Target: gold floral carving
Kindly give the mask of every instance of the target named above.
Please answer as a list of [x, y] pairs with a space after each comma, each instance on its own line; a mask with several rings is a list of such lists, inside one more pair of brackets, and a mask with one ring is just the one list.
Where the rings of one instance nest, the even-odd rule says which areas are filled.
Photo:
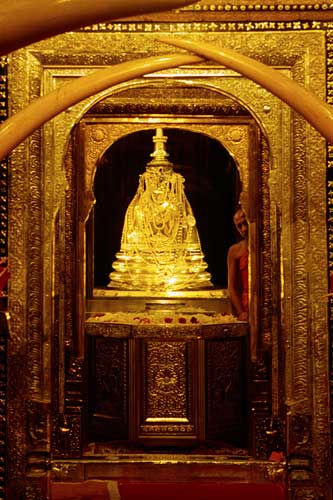
[[[55, 213], [56, 220], [59, 220], [58, 233], [58, 254], [55, 255], [59, 258], [55, 262], [55, 275], [59, 280], [59, 286], [60, 300], [64, 300], [65, 306], [64, 314], [61, 317], [62, 321], [61, 326], [64, 332], [64, 340], [66, 347], [71, 348], [73, 344], [74, 328], [75, 317], [73, 319], [73, 311], [74, 303], [72, 291], [76, 288], [75, 279], [75, 272], [73, 260], [73, 255], [75, 255], [75, 244], [74, 231], [72, 219], [75, 208], [75, 172], [73, 167], [74, 163], [73, 138], [68, 143], [64, 165], [66, 174], [65, 185], [66, 187], [64, 196]], [[64, 189], [59, 186], [59, 191]], [[55, 288], [51, 291], [55, 292]], [[59, 177], [57, 177], [59, 183]]]
[[[311, 29], [310, 24], [317, 29], [331, 28], [330, 22], [327, 19], [328, 4], [323, 4], [321, 9], [319, 4], [311, 5], [307, 10], [301, 9], [305, 5], [300, 5], [299, 11], [302, 11], [304, 18], [295, 20], [288, 4], [285, 8], [281, 3], [274, 10], [277, 15], [271, 14], [267, 14], [267, 5], [257, 4], [255, 7], [252, 3], [247, 9], [243, 4], [240, 9], [235, 5], [229, 4], [224, 12], [220, 10], [220, 14], [218, 17], [216, 10], [211, 13], [211, 19], [207, 21], [207, 8], [205, 13], [198, 17], [191, 16], [191, 20], [187, 19], [188, 22], [170, 22], [170, 18], [164, 18], [160, 15], [160, 22], [156, 22], [152, 23], [148, 22], [136, 23], [127, 22], [121, 23], [100, 23], [93, 26], [85, 28], [86, 32], [92, 31], [95, 33], [138, 33], [150, 34], [155, 33], [161, 34], [162, 29], [167, 32], [184, 34], [203, 33], [247, 32], [251, 31], [257, 34], [262, 31], [287, 30], [301, 31]], [[247, 12], [247, 15], [251, 17], [251, 20], [239, 20], [239, 12], [243, 17], [243, 12]], [[313, 20], [313, 11], [318, 12], [318, 20]], [[200, 22], [200, 17], [204, 17], [206, 22]], [[281, 20], [281, 12], [283, 17]]]
[[65, 481], [71, 479], [71, 480], [76, 479], [82, 479], [81, 467], [80, 464], [74, 463], [73, 462], [69, 463], [58, 461], [54, 461], [52, 464], [51, 474], [52, 480], [57, 481]]
[[186, 342], [169, 342], [147, 341], [145, 344], [145, 364], [146, 368], [145, 389], [145, 420], [152, 418], [159, 418], [163, 420], [165, 418], [176, 419], [180, 417], [184, 418], [188, 418], [188, 409], [189, 405], [188, 396], [188, 388], [189, 384], [187, 369], [188, 355]]
[[304, 486], [300, 487], [296, 487], [294, 491], [293, 500], [324, 500], [328, 499], [330, 494], [329, 492], [326, 488], [318, 486], [317, 487], [309, 486]]
[[268, 180], [269, 182], [269, 148], [267, 142], [264, 137], [261, 137], [260, 143], [260, 153], [261, 175], [258, 181], [260, 187], [259, 191], [260, 195], [259, 203], [262, 208], [262, 223], [261, 227], [262, 237], [262, 267], [261, 271], [263, 295], [262, 302], [262, 340], [264, 345], [271, 345], [272, 341], [272, 321], [271, 317], [272, 303], [272, 278], [271, 271], [272, 267], [271, 244], [270, 194]]
[[39, 480], [35, 478], [29, 478], [29, 485], [28, 483], [25, 489], [25, 496], [26, 500], [43, 500], [45, 499], [46, 491], [45, 487], [42, 486], [40, 480]]
[[85, 332], [90, 335], [101, 335], [105, 337], [124, 338], [129, 337], [138, 338], [143, 337], [143, 338], [171, 340], [174, 339], [196, 339], [201, 338], [205, 339], [214, 338], [226, 338], [246, 336], [248, 331], [247, 324], [231, 323], [223, 323], [212, 325], [208, 324], [204, 325], [186, 325], [188, 326], [175, 325], [171, 328], [165, 325], [153, 325], [119, 324], [108, 322], [88, 320], [85, 325]]
[[273, 482], [278, 482], [282, 483], [285, 481], [286, 477], [286, 472], [285, 463], [283, 463], [278, 467], [270, 469], [268, 467], [266, 473], [266, 478]]
[[[111, 120], [107, 123], [95, 125], [94, 123], [84, 125], [83, 129], [85, 149], [85, 162], [82, 166], [84, 170], [81, 177], [85, 179], [81, 201], [81, 220], [85, 221], [94, 203], [93, 186], [94, 177], [98, 161], [107, 148], [111, 146], [116, 140], [130, 133], [140, 130], [148, 125], [149, 121], [142, 120], [142, 124], [138, 123], [137, 119], [133, 117], [133, 120], [126, 118], [126, 124], [119, 121], [115, 123]], [[207, 134], [221, 142], [229, 151], [232, 156], [237, 158], [244, 191], [247, 192], [248, 188], [248, 158], [249, 142], [248, 125], [242, 125], [237, 126], [220, 124], [215, 126], [209, 121], [205, 120], [200, 124], [193, 123], [193, 120], [188, 119], [186, 125], [186, 129]], [[175, 118], [172, 121], [173, 126], [184, 127], [184, 120]]]
[[163, 425], [159, 424], [151, 425], [140, 425], [140, 431], [145, 434], [151, 435], [158, 434], [164, 434], [169, 436], [183, 434], [189, 434], [194, 435], [194, 425], [182, 425], [171, 423], [168, 425]]

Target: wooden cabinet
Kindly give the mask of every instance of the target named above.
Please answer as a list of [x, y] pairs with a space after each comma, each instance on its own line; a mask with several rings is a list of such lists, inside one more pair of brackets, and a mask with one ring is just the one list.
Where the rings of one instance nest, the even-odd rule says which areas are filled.
[[205, 441], [221, 441], [232, 446], [247, 447], [247, 325], [242, 323], [186, 326], [121, 325], [88, 322], [86, 326], [87, 352], [86, 375], [88, 381], [86, 431], [86, 442], [125, 440], [154, 446], [173, 445], [184, 446]]

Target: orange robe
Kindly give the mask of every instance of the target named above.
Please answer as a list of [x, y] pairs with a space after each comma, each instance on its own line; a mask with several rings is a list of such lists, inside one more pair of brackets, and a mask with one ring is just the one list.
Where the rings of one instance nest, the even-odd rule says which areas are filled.
[[240, 257], [239, 262], [239, 267], [241, 283], [241, 301], [243, 310], [247, 312], [248, 310], [248, 252], [246, 252]]

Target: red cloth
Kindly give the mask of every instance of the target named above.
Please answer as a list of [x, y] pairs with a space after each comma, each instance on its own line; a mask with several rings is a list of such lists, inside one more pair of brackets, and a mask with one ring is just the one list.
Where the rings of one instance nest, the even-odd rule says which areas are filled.
[[239, 268], [242, 290], [241, 297], [241, 301], [243, 310], [247, 312], [248, 310], [248, 252], [247, 252], [243, 254], [242, 255], [239, 260]]
[[160, 483], [145, 483], [143, 482], [119, 481], [118, 484], [121, 500], [269, 500], [287, 500], [286, 489], [283, 484], [260, 483], [206, 482], [194, 482], [174, 483], [170, 482]]
[[0, 291], [3, 291], [6, 286], [8, 280], [10, 276], [10, 274], [8, 268], [0, 265]]
[[52, 483], [52, 489], [51, 500], [287, 500], [287, 495], [285, 486], [281, 483], [277, 483], [215, 482], [194, 481], [178, 482], [153, 482], [149, 483], [141, 481], [118, 481], [118, 489], [116, 482], [112, 493], [108, 486], [108, 481], [101, 481], [91, 480], [78, 483], [68, 482], [60, 483], [56, 482]]

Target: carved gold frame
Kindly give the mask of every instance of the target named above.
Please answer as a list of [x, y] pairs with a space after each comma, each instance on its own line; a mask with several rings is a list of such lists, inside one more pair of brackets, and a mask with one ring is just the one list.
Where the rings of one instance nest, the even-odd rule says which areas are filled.
[[[106, 150], [119, 139], [138, 130], [150, 129], [161, 125], [167, 133], [170, 127], [201, 133], [217, 139], [220, 143], [236, 161], [243, 188], [243, 198], [248, 199], [249, 181], [249, 172], [254, 169], [254, 165], [248, 165], [255, 160], [250, 153], [252, 129], [255, 123], [252, 117], [238, 117], [231, 120], [227, 118], [222, 119], [211, 116], [200, 117], [188, 115], [169, 115], [152, 114], [149, 116], [141, 116], [113, 117], [109, 118], [93, 116], [92, 118], [84, 118], [81, 123], [83, 124], [80, 135], [80, 140], [82, 144], [82, 163], [79, 167], [80, 171], [79, 176], [81, 180], [78, 194], [80, 210], [79, 218], [84, 227], [94, 203], [93, 183], [98, 162]], [[139, 96], [141, 87], [136, 85], [135, 90]], [[96, 292], [92, 291], [95, 297]]]
[[[11, 339], [9, 348], [8, 425], [8, 435], [11, 457], [9, 476], [14, 477], [18, 463], [24, 463], [26, 453], [34, 453], [41, 444], [36, 441], [26, 444], [26, 401], [49, 402], [55, 397], [51, 369], [52, 353], [51, 346], [55, 335], [60, 349], [56, 388], [59, 411], [64, 410], [64, 349], [73, 349], [73, 356], [82, 354], [82, 349], [72, 337], [76, 326], [73, 306], [77, 307], [76, 314], [82, 318], [85, 298], [78, 294], [78, 304], [74, 305], [76, 271], [72, 255], [74, 245], [68, 225], [68, 214], [73, 208], [68, 194], [75, 188], [67, 171], [72, 150], [71, 135], [74, 127], [92, 106], [106, 96], [115, 96], [125, 88], [134, 88], [154, 79], [169, 79], [202, 86], [233, 97], [245, 106], [255, 119], [267, 140], [266, 162], [269, 181], [263, 193], [264, 219], [262, 239], [271, 242], [269, 251], [272, 264], [271, 294], [272, 305], [267, 314], [271, 315], [271, 326], [263, 334], [272, 355], [272, 415], [279, 416], [287, 409], [285, 420], [288, 452], [296, 456], [306, 454], [313, 459], [313, 473], [319, 482], [327, 481], [329, 466], [329, 407], [327, 295], [327, 266], [325, 200], [326, 151], [324, 140], [302, 119], [276, 98], [253, 83], [229, 70], [208, 64], [165, 71], [122, 84], [92, 97], [69, 109], [37, 131], [13, 152], [10, 163], [9, 220], [9, 252], [11, 264], [11, 280], [9, 288], [9, 309], [11, 316]], [[127, 31], [69, 33], [34, 45], [11, 54], [9, 74], [10, 110], [13, 114], [35, 98], [103, 65], [126, 59], [169, 52], [170, 48], [156, 43], [150, 31], [129, 34], [127, 25]], [[235, 32], [182, 33], [200, 42], [207, 41], [219, 47], [231, 47], [274, 66], [299, 83], [309, 85], [318, 96], [325, 96], [325, 31], [311, 31]], [[50, 449], [49, 423], [41, 424], [44, 452]], [[300, 432], [297, 425], [301, 417], [306, 423], [306, 429]], [[22, 466], [17, 473], [24, 475]], [[302, 480], [308, 479], [303, 471]]]

